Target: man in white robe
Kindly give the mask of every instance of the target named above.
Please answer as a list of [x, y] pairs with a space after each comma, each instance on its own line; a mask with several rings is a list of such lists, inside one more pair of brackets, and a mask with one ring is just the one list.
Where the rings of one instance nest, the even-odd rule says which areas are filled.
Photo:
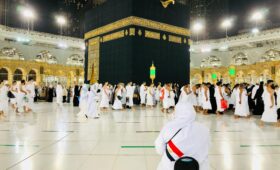
[[222, 107], [221, 100], [224, 99], [223, 95], [222, 84], [223, 83], [219, 82], [216, 84], [215, 91], [215, 96], [216, 100], [217, 108], [216, 114], [219, 115], [223, 113], [224, 111], [224, 109]]
[[170, 91], [171, 88], [169, 84], [165, 84], [162, 90], [161, 91], [162, 95], [161, 93], [162, 103], [163, 109], [162, 107], [162, 112], [166, 112], [169, 113], [170, 104], [170, 100], [171, 96]]
[[[191, 103], [180, 102], [176, 105], [175, 112], [175, 119], [169, 122], [164, 126], [156, 140], [155, 143], [156, 150], [158, 154], [162, 155], [162, 158], [158, 166], [157, 170], [173, 170], [175, 162], [170, 160], [167, 156], [167, 150], [175, 160], [176, 162], [180, 157], [185, 156], [191, 157], [198, 161], [200, 170], [209, 170], [208, 151], [210, 143], [210, 134], [208, 129], [203, 125], [195, 122], [196, 113]], [[171, 145], [169, 145], [170, 140], [175, 134], [175, 137], [171, 141], [179, 150], [183, 154], [179, 156], [173, 149]]]
[[57, 104], [60, 106], [62, 106], [63, 98], [63, 88], [61, 84], [62, 83], [58, 83], [56, 87], [56, 96]]
[[88, 105], [88, 85], [86, 84], [85, 83], [82, 87], [80, 92], [79, 103], [80, 112], [76, 115], [79, 117], [82, 117], [83, 116], [87, 117]]
[[16, 89], [17, 90], [16, 99], [17, 106], [16, 111], [17, 115], [19, 115], [25, 111], [25, 107], [27, 99], [26, 94], [27, 96], [27, 92], [25, 88], [25, 80], [22, 80], [18, 85]]
[[134, 104], [133, 102], [133, 98], [134, 92], [135, 87], [132, 86], [132, 82], [131, 82], [127, 84], [126, 89], [126, 99], [127, 97], [126, 102], [126, 106], [130, 108], [132, 108]]
[[262, 98], [264, 102], [264, 111], [261, 118], [261, 122], [260, 125], [263, 126], [264, 124], [264, 122], [275, 123], [276, 126], [277, 124], [277, 108], [274, 93], [274, 85], [272, 80], [268, 80], [267, 83], [266, 87], [264, 87], [264, 91], [262, 95]]
[[90, 88], [90, 91], [88, 93], [88, 97], [87, 106], [88, 104], [87, 108], [88, 110], [86, 114], [89, 118], [99, 119], [97, 118], [99, 118], [98, 110], [99, 111], [98, 107], [98, 103], [97, 103], [99, 99], [98, 88], [97, 90], [96, 86], [92, 85]]
[[146, 93], [147, 95], [146, 83], [143, 83], [140, 87], [140, 98], [141, 102], [140, 103], [141, 105], [145, 105], [146, 103]]
[[26, 87], [27, 93], [28, 91], [27, 98], [28, 98], [27, 103], [27, 107], [28, 111], [32, 111], [33, 109], [34, 100], [35, 94], [35, 84], [33, 80], [34, 79], [30, 79], [27, 84]]
[[109, 108], [110, 96], [110, 89], [108, 85], [108, 82], [106, 82], [101, 90], [101, 98], [99, 107], [102, 109], [106, 109]]
[[9, 87], [7, 83], [8, 82], [2, 81], [0, 84], [0, 119], [5, 118], [8, 113], [8, 99], [9, 101], [8, 95]]

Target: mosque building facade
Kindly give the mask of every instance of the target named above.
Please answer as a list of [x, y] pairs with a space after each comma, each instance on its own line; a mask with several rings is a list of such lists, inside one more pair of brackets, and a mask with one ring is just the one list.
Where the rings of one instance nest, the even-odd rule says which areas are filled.
[[194, 42], [193, 41], [190, 49], [191, 53], [191, 83], [196, 84], [196, 83], [209, 82], [214, 83], [221, 79], [226, 83], [239, 83], [243, 82], [252, 83], [256, 83], [260, 81], [265, 81], [269, 79], [274, 79], [279, 85], [280, 81], [280, 28], [262, 31], [257, 34], [248, 33], [227, 38], [221, 39], [209, 40]]
[[82, 83], [84, 80], [84, 73], [83, 69], [84, 61], [84, 49], [85, 47], [83, 39], [81, 39], [51, 34], [12, 28], [0, 25], [0, 80], [8, 80], [10, 85], [13, 81], [28, 80], [31, 78], [39, 84], [46, 84], [60, 82], [65, 85], [70, 85], [74, 83]]

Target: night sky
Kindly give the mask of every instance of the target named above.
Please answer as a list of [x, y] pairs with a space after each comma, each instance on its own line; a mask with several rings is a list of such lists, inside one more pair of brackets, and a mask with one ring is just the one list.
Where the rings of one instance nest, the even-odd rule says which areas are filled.
[[[251, 12], [255, 9], [259, 7], [265, 7], [269, 9], [269, 13], [266, 19], [265, 23], [260, 23], [261, 27], [269, 28], [280, 27], [280, 0], [228, 0], [228, 8], [222, 11], [226, 11], [222, 15], [214, 12], [209, 14], [206, 19], [208, 21], [207, 25], [206, 32], [201, 38], [219, 38], [224, 37], [224, 31], [220, 27], [220, 23], [223, 17], [228, 16], [233, 16], [236, 18], [234, 26], [229, 32], [230, 35], [234, 35], [243, 30], [247, 30], [247, 31], [253, 27], [253, 24], [248, 21], [249, 16]], [[34, 29], [36, 31], [52, 33], [57, 34], [59, 33], [59, 29], [55, 22], [55, 15], [61, 12], [65, 11], [72, 12], [75, 16], [75, 11], [71, 7], [67, 7], [63, 5], [64, 0], [9, 0], [11, 3], [8, 14], [7, 21], [8, 26], [17, 27], [23, 27], [22, 20], [20, 19], [20, 15], [17, 11], [17, 6], [27, 4], [27, 3], [35, 9], [37, 14], [37, 18], [35, 22]], [[83, 30], [78, 34], [71, 33], [71, 24], [69, 24], [68, 32], [65, 32], [66, 35], [69, 35], [82, 37]], [[215, 8], [215, 3], [214, 3], [209, 7], [216, 10], [220, 10]]]

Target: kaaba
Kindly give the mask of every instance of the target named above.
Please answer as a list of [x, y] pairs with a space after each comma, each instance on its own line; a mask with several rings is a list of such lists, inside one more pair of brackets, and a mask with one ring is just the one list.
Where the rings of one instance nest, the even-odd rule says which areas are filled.
[[188, 4], [177, 2], [168, 4], [174, 0], [168, 0], [164, 3], [159, 0], [107, 0], [106, 2], [87, 12], [85, 16], [85, 40], [86, 44], [85, 63], [85, 80], [92, 82], [98, 81], [101, 82], [108, 82], [114, 84], [121, 82], [131, 82], [140, 83], [145, 82], [150, 83], [150, 68], [153, 63], [156, 68], [156, 75], [155, 82], [168, 83], [176, 83], [181, 84], [189, 83], [190, 67], [190, 56], [189, 49], [190, 35], [189, 26], [190, 16]]

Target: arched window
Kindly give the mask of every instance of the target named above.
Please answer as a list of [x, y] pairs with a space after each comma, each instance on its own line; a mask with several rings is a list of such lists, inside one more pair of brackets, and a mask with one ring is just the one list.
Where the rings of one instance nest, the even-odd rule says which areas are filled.
[[30, 72], [28, 74], [28, 79], [27, 80], [33, 79], [32, 80], [36, 81], [36, 72], [34, 70], [30, 70]]
[[1, 82], [3, 80], [8, 80], [8, 70], [4, 68], [1, 68], [0, 71], [0, 78]]
[[23, 74], [21, 70], [20, 69], [16, 69], [14, 73], [13, 80], [16, 81], [21, 81], [23, 76]]

